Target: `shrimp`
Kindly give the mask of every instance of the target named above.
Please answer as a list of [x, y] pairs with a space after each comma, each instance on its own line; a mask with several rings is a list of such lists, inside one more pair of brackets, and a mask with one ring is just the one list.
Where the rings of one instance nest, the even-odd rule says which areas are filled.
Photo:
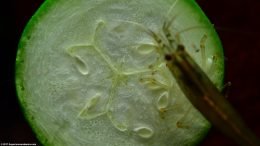
[[178, 35], [173, 36], [171, 33], [169, 28], [172, 22], [172, 20], [163, 24], [162, 31], [163, 32], [160, 36], [153, 32], [149, 31], [152, 36], [157, 43], [159, 47], [160, 51], [159, 53], [163, 53], [166, 65], [176, 80], [180, 88], [195, 108], [197, 108], [204, 116], [207, 119], [217, 128], [225, 134], [230, 137], [239, 144], [243, 146], [260, 146], [259, 139], [255, 136], [251, 130], [249, 130], [239, 115], [232, 106], [221, 93], [214, 84], [189, 54], [186, 52], [185, 47], [180, 41]]

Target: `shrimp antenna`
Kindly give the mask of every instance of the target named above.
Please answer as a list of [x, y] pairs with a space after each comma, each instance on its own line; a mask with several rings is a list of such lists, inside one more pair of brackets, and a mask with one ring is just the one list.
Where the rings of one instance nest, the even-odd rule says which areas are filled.
[[[176, 35], [180, 35], [181, 34], [189, 31], [195, 29], [210, 29], [209, 26], [191, 26], [193, 27], [189, 27], [179, 31], [179, 32], [176, 33]], [[213, 25], [212, 25], [213, 27], [215, 26]]]
[[152, 37], [152, 39], [156, 42], [158, 46], [154, 46], [156, 47], [158, 52], [160, 53], [158, 54], [164, 54], [161, 52], [163, 51], [158, 48], [163, 48], [167, 49], [164, 47], [166, 47], [164, 43], [162, 43], [162, 39], [158, 36], [160, 35], [156, 33], [150, 29], [139, 23], [127, 20], [122, 20], [114, 19], [114, 21], [123, 22], [135, 25], [135, 26], [139, 26], [137, 27], [139, 28], [151, 37]]
[[173, 9], [173, 7], [174, 9], [177, 4], [179, 0], [175, 0], [173, 4], [172, 4], [170, 8], [166, 14], [167, 18], [170, 14], [170, 13]]
[[132, 21], [126, 20], [112, 19], [115, 21], [129, 23], [135, 25], [140, 27], [138, 28], [142, 28], [140, 29], [145, 32], [149, 35], [153, 37], [157, 36], [156, 35], [156, 33], [151, 30], [152, 29], [147, 28], [143, 25], [139, 23]]

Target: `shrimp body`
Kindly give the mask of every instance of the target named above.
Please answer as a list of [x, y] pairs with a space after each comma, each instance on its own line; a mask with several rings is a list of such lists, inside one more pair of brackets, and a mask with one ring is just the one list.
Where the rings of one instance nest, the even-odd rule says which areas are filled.
[[224, 133], [235, 140], [241, 145], [248, 146], [259, 146], [260, 144], [258, 140], [254, 134], [249, 130], [243, 122], [239, 115], [224, 97], [218, 90], [215, 85], [211, 82], [209, 78], [195, 62], [185, 50], [183, 46], [179, 45], [177, 49], [174, 53], [170, 54], [165, 57], [168, 67], [177, 81], [178, 84], [185, 95], [191, 102], [210, 122]]
[[163, 29], [164, 41], [157, 36], [154, 32], [152, 35], [155, 40], [159, 45], [160, 52], [164, 54], [167, 66], [176, 80], [179, 86], [185, 95], [189, 100], [195, 108], [196, 108], [215, 126], [219, 129], [225, 134], [230, 137], [239, 144], [243, 146], [260, 146], [259, 140], [247, 127], [244, 123], [239, 115], [232, 106], [225, 98], [212, 82], [206, 74], [186, 51], [184, 45], [182, 45], [177, 37], [173, 38], [169, 30], [170, 23], [163, 24]]

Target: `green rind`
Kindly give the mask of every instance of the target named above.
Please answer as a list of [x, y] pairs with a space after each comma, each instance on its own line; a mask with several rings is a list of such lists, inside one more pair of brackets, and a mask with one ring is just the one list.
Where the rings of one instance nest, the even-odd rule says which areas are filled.
[[45, 146], [54, 145], [50, 143], [49, 143], [40, 129], [35, 125], [33, 116], [28, 112], [30, 111], [26, 110], [27, 104], [25, 100], [26, 100], [26, 94], [24, 91], [24, 82], [25, 84], [23, 77], [24, 76], [25, 64], [24, 65], [25, 59], [26, 51], [24, 47], [27, 41], [37, 25], [38, 21], [47, 14], [48, 11], [54, 4], [59, 2], [59, 0], [46, 0], [35, 13], [27, 24], [22, 34], [20, 41], [18, 45], [18, 50], [16, 56], [15, 75], [15, 79], [16, 89], [19, 101], [21, 106], [20, 105], [22, 112], [23, 110], [24, 115], [31, 127], [37, 138], [42, 145], [47, 145]]
[[[24, 47], [26, 43], [40, 19], [46, 15], [48, 11], [55, 3], [59, 3], [59, 0], [46, 0], [41, 6], [38, 10], [33, 16], [27, 25], [22, 35], [21, 40], [18, 46], [18, 50], [16, 60], [16, 77], [15, 75], [17, 92], [19, 99], [20, 103], [26, 118], [30, 124], [34, 132], [36, 133], [37, 137], [43, 145], [52, 145], [54, 144], [48, 142], [45, 137], [42, 131], [36, 127], [32, 116], [26, 109], [26, 101], [25, 103], [27, 93], [24, 92], [24, 86], [25, 82], [23, 79], [23, 74], [26, 67], [24, 63], [25, 56], [26, 54], [26, 50], [22, 47]], [[201, 10], [194, 0], [189, 0], [191, 1], [186, 1], [191, 4], [189, 5], [197, 6], [192, 8], [195, 11], [200, 12], [201, 20], [204, 21], [209, 21], [206, 16]], [[220, 76], [222, 76], [222, 79], [216, 84], [218, 84], [222, 85], [223, 81], [224, 73], [224, 62], [222, 58], [218, 61], [219, 69], [219, 70], [223, 71]], [[210, 126], [209, 125], [208, 130], [206, 127], [204, 134], [200, 135], [198, 135], [193, 139], [198, 143], [194, 143], [194, 145], [198, 144], [204, 137], [206, 135]], [[222, 49], [220, 40], [216, 37], [214, 38], [218, 43], [218, 44]], [[223, 58], [223, 50], [219, 49], [219, 55]]]

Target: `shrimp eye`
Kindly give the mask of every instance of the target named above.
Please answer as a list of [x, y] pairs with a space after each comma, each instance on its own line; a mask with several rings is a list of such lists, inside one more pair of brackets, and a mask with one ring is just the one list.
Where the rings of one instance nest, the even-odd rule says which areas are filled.
[[169, 54], [165, 54], [165, 60], [169, 61], [172, 60], [172, 56]]
[[185, 49], [183, 45], [179, 44], [177, 47], [177, 49], [183, 51]]

